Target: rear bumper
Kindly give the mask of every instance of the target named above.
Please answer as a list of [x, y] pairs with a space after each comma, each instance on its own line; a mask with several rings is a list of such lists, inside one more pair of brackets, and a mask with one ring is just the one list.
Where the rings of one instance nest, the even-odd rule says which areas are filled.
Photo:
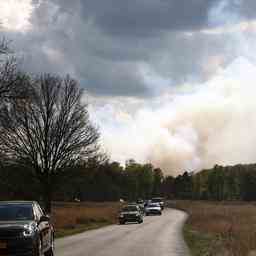
[[134, 216], [130, 217], [122, 217], [124, 218], [119, 217], [119, 222], [136, 222], [141, 221], [142, 217], [138, 216], [132, 217]]

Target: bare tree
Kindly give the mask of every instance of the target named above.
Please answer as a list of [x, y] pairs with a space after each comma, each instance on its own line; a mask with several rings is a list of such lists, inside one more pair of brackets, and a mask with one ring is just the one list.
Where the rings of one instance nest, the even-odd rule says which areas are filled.
[[4, 37], [0, 43], [0, 54], [8, 54], [6, 53], [10, 52], [10, 50], [8, 46], [9, 43]]
[[11, 53], [11, 51], [9, 47], [9, 42], [4, 39], [0, 42], [0, 57], [1, 55], [0, 62], [0, 104], [1, 106], [4, 102], [16, 99], [16, 98], [25, 97], [27, 92], [25, 84], [27, 83], [28, 76], [25, 73], [18, 70], [18, 62], [16, 58]]
[[30, 99], [19, 99], [15, 104], [10, 104], [4, 107], [0, 114], [0, 123], [2, 130], [0, 134], [0, 147], [10, 162], [18, 163], [33, 169], [43, 188], [43, 198], [47, 212], [51, 212], [51, 201], [55, 186], [59, 176], [82, 159], [88, 159], [98, 154], [99, 150], [98, 142], [99, 136], [99, 132], [91, 123], [86, 105], [82, 103], [81, 99], [83, 91], [79, 87], [76, 81], [67, 76], [64, 80], [57, 76], [47, 74], [33, 80], [30, 85]]

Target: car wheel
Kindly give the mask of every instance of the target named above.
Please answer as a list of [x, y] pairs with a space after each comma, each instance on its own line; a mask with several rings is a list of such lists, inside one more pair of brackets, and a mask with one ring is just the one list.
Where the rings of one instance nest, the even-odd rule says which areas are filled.
[[49, 250], [45, 253], [45, 256], [54, 256], [54, 240], [52, 237], [51, 242], [51, 246]]

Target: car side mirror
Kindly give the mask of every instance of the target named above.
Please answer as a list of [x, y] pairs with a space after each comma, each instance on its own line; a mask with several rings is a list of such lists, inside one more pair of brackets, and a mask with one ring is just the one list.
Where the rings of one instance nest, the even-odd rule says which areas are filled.
[[50, 216], [46, 215], [45, 215], [41, 216], [41, 217], [39, 221], [41, 223], [42, 222], [46, 222], [50, 221]]

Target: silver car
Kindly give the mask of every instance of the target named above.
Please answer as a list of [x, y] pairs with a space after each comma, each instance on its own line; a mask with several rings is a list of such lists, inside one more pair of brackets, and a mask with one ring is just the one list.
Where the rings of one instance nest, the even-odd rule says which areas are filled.
[[149, 203], [145, 208], [145, 212], [147, 216], [150, 215], [160, 215], [162, 214], [162, 210], [160, 204], [158, 203]]

